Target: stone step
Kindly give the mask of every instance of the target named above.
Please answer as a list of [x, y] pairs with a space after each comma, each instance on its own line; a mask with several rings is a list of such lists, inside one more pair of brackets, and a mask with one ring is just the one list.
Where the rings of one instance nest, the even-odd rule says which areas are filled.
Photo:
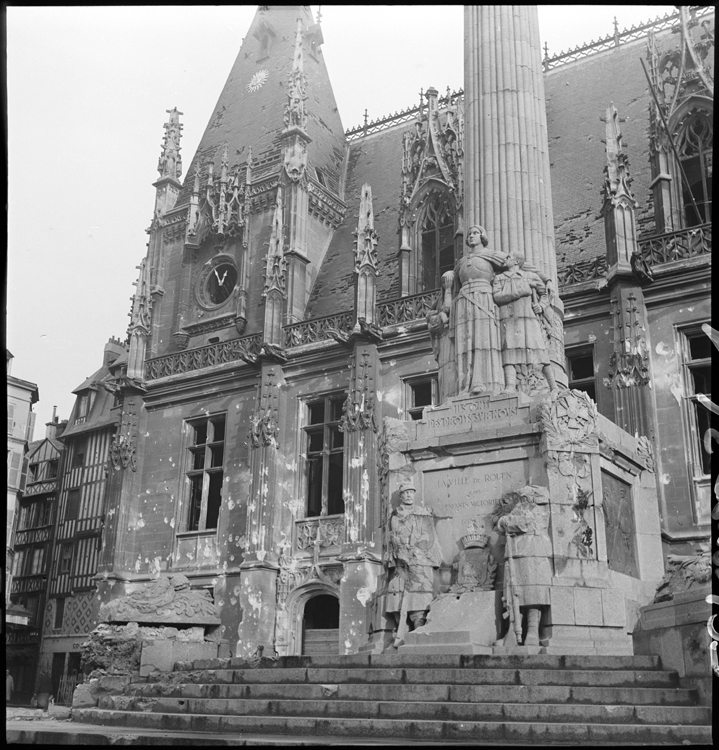
[[114, 710], [217, 715], [389, 719], [411, 719], [465, 721], [595, 722], [606, 723], [667, 724], [710, 724], [712, 711], [707, 707], [687, 706], [622, 705], [616, 704], [597, 705], [554, 703], [463, 702], [335, 699], [274, 700], [237, 698], [217, 699], [174, 698], [170, 697], [152, 698], [116, 696], [101, 699], [99, 708]]
[[313, 717], [242, 716], [114, 711], [92, 708], [75, 710], [73, 719], [80, 722], [129, 728], [197, 732], [290, 734], [296, 736], [344, 736], [355, 739], [376, 738], [391, 740], [479, 740], [486, 742], [598, 744], [602, 743], [689, 744], [711, 744], [711, 726], [599, 723], [583, 721], [575, 723], [528, 721], [455, 721], [448, 720], [368, 719]]
[[[345, 655], [285, 656], [274, 659], [262, 658], [256, 666], [263, 668], [285, 669], [290, 668], [336, 668], [347, 669], [375, 667], [394, 668], [477, 668], [570, 669], [620, 669], [624, 670], [639, 669], [661, 669], [659, 657], [647, 655], [635, 656], [559, 655], [540, 654], [526, 655], [519, 654], [509, 655], [403, 654], [360, 654]], [[248, 659], [234, 657], [227, 659], [210, 659], [178, 664], [175, 671], [188, 671], [212, 669], [240, 669], [248, 667]]]
[[191, 699], [208, 699], [339, 700], [419, 701], [458, 702], [548, 703], [563, 703], [629, 705], [666, 705], [691, 706], [696, 704], [696, 693], [692, 690], [672, 687], [640, 687], [508, 685], [385, 684], [343, 684], [271, 683], [251, 684], [211, 683], [197, 684], [178, 682], [174, 684], [149, 682], [142, 684], [133, 684], [126, 693], [131, 696], [147, 698], [164, 697]]
[[466, 684], [523, 685], [554, 685], [595, 687], [600, 686], [629, 687], [637, 686], [656, 687], [674, 687], [678, 685], [678, 674], [670, 671], [628, 669], [604, 670], [582, 669], [504, 669], [433, 668], [430, 675], [426, 668], [394, 668], [372, 667], [347, 669], [337, 668], [288, 668], [226, 669], [200, 670], [198, 674], [188, 674], [187, 679], [194, 682], [254, 684], [267, 683], [318, 683], [323, 684], [350, 683], [408, 684], [423, 683], [458, 685]]

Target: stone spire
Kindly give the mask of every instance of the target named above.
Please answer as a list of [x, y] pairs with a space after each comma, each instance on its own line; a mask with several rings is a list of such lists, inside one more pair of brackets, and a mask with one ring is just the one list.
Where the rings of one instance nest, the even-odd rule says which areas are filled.
[[169, 177], [177, 182], [182, 174], [182, 160], [180, 154], [180, 139], [183, 126], [179, 121], [179, 116], [183, 114], [175, 108], [166, 111], [170, 116], [168, 122], [164, 124], [165, 134], [162, 146], [162, 152], [158, 162], [158, 171], [161, 178]]
[[376, 298], [376, 279], [378, 275], [378, 259], [376, 247], [378, 240], [374, 227], [374, 220], [371, 188], [369, 184], [363, 184], [361, 194], [358, 225], [355, 231], [355, 272], [356, 276], [355, 299], [355, 331], [360, 331], [362, 327], [361, 320], [368, 326], [374, 325]]
[[179, 179], [182, 173], [182, 160], [180, 154], [180, 140], [183, 126], [179, 121], [179, 116], [183, 114], [174, 108], [166, 111], [170, 115], [168, 121], [164, 125], [165, 133], [162, 146], [162, 151], [158, 163], [159, 178], [153, 185], [156, 189], [153, 225], [157, 223], [160, 218], [173, 208], [176, 203], [181, 186]]
[[277, 187], [277, 193], [271, 232], [265, 267], [265, 283], [262, 295], [265, 301], [264, 343], [281, 348], [283, 344], [282, 338], [283, 312], [284, 301], [286, 297], [286, 278], [287, 262], [284, 256], [284, 246], [283, 202], [282, 185]]
[[138, 281], [134, 283], [136, 290], [132, 298], [132, 308], [129, 314], [130, 322], [128, 329], [129, 347], [127, 377], [131, 379], [142, 380], [144, 376], [144, 365], [147, 345], [147, 341], [151, 333], [152, 310], [153, 300], [150, 291], [150, 277], [148, 260], [146, 256], [137, 268], [139, 272]]
[[630, 188], [632, 180], [629, 171], [629, 164], [622, 140], [620, 125], [621, 119], [613, 103], [606, 109], [605, 124], [606, 135], [605, 142], [607, 163], [604, 169], [603, 202], [601, 212], [605, 220], [605, 231], [607, 243], [607, 253], [608, 273], [610, 277], [618, 273], [631, 273], [631, 263], [632, 255], [638, 252], [636, 237], [636, 226], [634, 210], [638, 204]]
[[295, 45], [293, 62], [288, 84], [288, 95], [284, 114], [285, 132], [298, 129], [304, 133], [307, 121], [304, 102], [306, 98], [307, 77], [304, 70], [302, 20], [298, 18], [295, 35]]
[[605, 110], [605, 143], [607, 164], [604, 169], [603, 202], [601, 210], [605, 223], [607, 270], [613, 338], [613, 343], [605, 385], [612, 390], [616, 424], [635, 436], [653, 437], [651, 397], [647, 386], [651, 386], [651, 372], [645, 323], [648, 317], [642, 284], [652, 280], [651, 271], [642, 260], [637, 241], [635, 210], [637, 203], [632, 192], [629, 165], [620, 127], [622, 121], [613, 103]]

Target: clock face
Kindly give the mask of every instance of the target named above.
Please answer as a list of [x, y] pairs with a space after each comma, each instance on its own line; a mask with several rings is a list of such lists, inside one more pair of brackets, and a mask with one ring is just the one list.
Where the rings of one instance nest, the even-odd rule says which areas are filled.
[[227, 263], [221, 263], [213, 268], [207, 279], [206, 286], [206, 295], [209, 302], [214, 305], [218, 305], [224, 302], [229, 298], [233, 291], [237, 281], [237, 271], [234, 265]]
[[254, 74], [247, 85], [245, 89], [249, 92], [253, 92], [258, 90], [265, 82], [269, 76], [269, 72], [265, 69], [261, 69]]

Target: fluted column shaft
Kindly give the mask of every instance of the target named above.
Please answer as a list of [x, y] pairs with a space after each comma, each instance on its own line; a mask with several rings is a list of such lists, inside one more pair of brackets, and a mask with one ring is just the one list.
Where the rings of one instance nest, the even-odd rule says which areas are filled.
[[536, 6], [465, 6], [465, 225], [480, 223], [487, 230], [491, 248], [504, 252], [523, 252], [528, 261], [557, 282], [545, 104], [537, 14]]
[[491, 249], [506, 253], [521, 252], [529, 263], [552, 280], [554, 320], [549, 348], [557, 380], [565, 384], [563, 340], [563, 306], [558, 294], [544, 86], [536, 6], [496, 5], [492, 6], [465, 6], [465, 133], [464, 166], [465, 174], [464, 227], [480, 223], [487, 232]]

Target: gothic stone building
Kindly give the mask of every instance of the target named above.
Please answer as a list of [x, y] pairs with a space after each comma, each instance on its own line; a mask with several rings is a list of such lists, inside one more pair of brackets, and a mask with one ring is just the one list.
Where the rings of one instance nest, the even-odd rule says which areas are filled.
[[[113, 381], [120, 414], [107, 486], [106, 513], [98, 565], [96, 605], [134, 589], [162, 572], [181, 572], [214, 595], [232, 653], [248, 655], [260, 644], [281, 653], [356, 652], [385, 621], [371, 604], [383, 578], [383, 528], [396, 498], [385, 497], [383, 418], [417, 419], [437, 399], [437, 368], [425, 322], [443, 272], [453, 267], [463, 250], [463, 94], [428, 88], [419, 106], [344, 132], [322, 55], [322, 31], [306, 5], [259, 8], [183, 182], [178, 111], [169, 111], [149, 240], [133, 303], [126, 368]], [[708, 537], [708, 467], [699, 436], [708, 422], [694, 395], [705, 390], [709, 345], [700, 328], [709, 318], [712, 85], [710, 68], [713, 13], [684, 11], [544, 62], [559, 288], [564, 300], [568, 384], [590, 392], [602, 414], [653, 441], [665, 544], [684, 553]], [[605, 497], [610, 566], [631, 576], [635, 561], [626, 544], [629, 498]]]

